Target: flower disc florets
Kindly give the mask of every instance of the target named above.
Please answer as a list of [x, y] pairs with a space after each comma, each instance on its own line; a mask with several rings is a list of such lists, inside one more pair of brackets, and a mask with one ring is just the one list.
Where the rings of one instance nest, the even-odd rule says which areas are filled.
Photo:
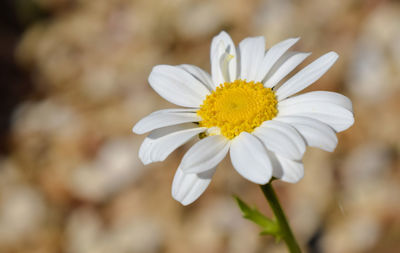
[[244, 131], [251, 133], [255, 128], [259, 126], [265, 121], [273, 119], [277, 114], [277, 100], [274, 91], [269, 88], [265, 88], [261, 82], [248, 82], [244, 80], [236, 80], [229, 83], [225, 82], [218, 87], [211, 94], [207, 96], [197, 113], [203, 119], [199, 123], [201, 127], [218, 127], [223, 135], [229, 139], [232, 139]]

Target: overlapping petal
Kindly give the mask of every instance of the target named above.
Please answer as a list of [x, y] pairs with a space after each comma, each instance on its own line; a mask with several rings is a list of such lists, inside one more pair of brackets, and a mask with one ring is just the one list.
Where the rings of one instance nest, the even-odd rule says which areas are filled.
[[285, 182], [291, 183], [295, 183], [297, 182], [304, 177], [304, 166], [302, 162], [300, 161], [295, 161], [282, 156], [276, 153], [269, 152], [270, 157], [273, 165], [273, 176]]
[[291, 38], [277, 44], [273, 46], [266, 52], [264, 57], [261, 63], [261, 66], [258, 72], [254, 81], [259, 82], [263, 81], [266, 76], [269, 72], [273, 66], [285, 52], [299, 40], [299, 38]]
[[332, 152], [335, 148], [338, 142], [337, 136], [335, 131], [330, 127], [326, 124], [318, 120], [311, 118], [303, 116], [280, 116], [273, 120], [284, 122], [289, 124], [295, 128], [299, 132], [306, 142], [307, 146], [316, 147], [326, 151]]
[[263, 143], [267, 149], [279, 154], [284, 157], [294, 160], [300, 160], [305, 152], [306, 146], [304, 141], [300, 134], [293, 127], [288, 124], [274, 120], [270, 120], [265, 122], [259, 127], [253, 131], [253, 134], [259, 138]]
[[282, 106], [288, 106], [300, 103], [307, 102], [319, 102], [330, 103], [338, 105], [352, 112], [353, 111], [352, 104], [351, 100], [345, 96], [341, 94], [335, 92], [323, 91], [311, 91], [313, 92], [309, 92], [291, 97], [284, 100], [279, 103]]
[[199, 173], [187, 173], [183, 172], [181, 168], [178, 168], [174, 177], [172, 185], [172, 194], [173, 198], [179, 202], [184, 205], [189, 205], [201, 196], [201, 195], [206, 189], [211, 181], [212, 177], [217, 169], [213, 168], [206, 171]]
[[308, 57], [311, 53], [307, 53], [290, 51], [284, 54], [278, 61], [271, 70], [269, 74], [267, 74], [265, 83], [264, 82], [265, 87], [271, 88], [278, 84], [278, 83], [292, 71]]
[[264, 37], [258, 36], [260, 37], [253, 37], [247, 38], [240, 42], [239, 46], [240, 64], [240, 79], [250, 81], [255, 80], [259, 69], [260, 69], [263, 59], [265, 51], [265, 41]]
[[192, 146], [183, 157], [181, 162], [180, 167], [185, 173], [199, 173], [210, 169], [218, 165], [224, 158], [228, 152], [230, 144], [229, 140], [224, 137], [220, 135], [215, 135], [213, 136], [209, 136], [201, 140]]
[[141, 134], [152, 131], [152, 130], [168, 126], [191, 122], [197, 122], [202, 119], [196, 114], [196, 109], [164, 109], [162, 110], [156, 111], [143, 118], [133, 127], [132, 131], [137, 134]]
[[277, 90], [276, 94], [279, 102], [286, 98], [304, 89], [319, 79], [334, 63], [338, 57], [337, 53], [333, 52], [329, 52], [316, 60], [301, 70], [287, 81]]
[[178, 66], [162, 65], [156, 65], [153, 69], [149, 76], [148, 80], [152, 88], [162, 97], [168, 101], [177, 105], [187, 107], [191, 107], [196, 108], [200, 106], [202, 102], [205, 98], [210, 92], [208, 88], [201, 82], [197, 79], [190, 73], [186, 71], [182, 68]]
[[239, 136], [232, 140], [230, 155], [233, 167], [235, 168], [238, 173], [248, 180], [258, 184], [263, 184], [267, 183], [270, 179], [272, 175], [272, 166], [266, 150], [262, 143], [254, 136], [246, 132], [242, 132]]
[[205, 131], [207, 129], [200, 127], [193, 123], [187, 123], [178, 125], [166, 127], [154, 130], [146, 137], [141, 146], [139, 150], [139, 157], [144, 164], [146, 165], [153, 162], [163, 161], [176, 149], [200, 133]]
[[198, 80], [209, 89], [210, 92], [214, 89], [214, 85], [212, 80], [210, 74], [205, 71], [202, 69], [194, 65], [187, 64], [183, 64], [178, 66], [180, 67], [191, 74], [192, 76]]
[[224, 31], [223, 31], [212, 39], [210, 54], [211, 62], [211, 67], [212, 79], [215, 87], [225, 82], [234, 81], [237, 77], [237, 55], [235, 46], [230, 36]]
[[333, 103], [316, 101], [307, 101], [287, 105], [279, 103], [278, 106], [279, 116], [300, 116], [312, 118], [320, 121], [330, 126], [337, 132], [343, 131], [353, 125], [354, 121], [353, 113], [347, 109], [342, 106]]

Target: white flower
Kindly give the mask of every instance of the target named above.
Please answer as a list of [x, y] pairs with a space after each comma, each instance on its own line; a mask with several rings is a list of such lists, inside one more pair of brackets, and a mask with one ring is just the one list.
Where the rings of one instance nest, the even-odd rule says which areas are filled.
[[163, 160], [176, 149], [196, 136], [201, 136], [200, 140], [190, 148], [184, 156], [173, 179], [172, 196], [184, 205], [190, 204], [202, 194], [209, 184], [217, 166], [229, 152], [233, 166], [240, 175], [256, 184], [266, 184], [273, 176], [287, 182], [296, 182], [304, 176], [304, 168], [301, 161], [307, 145], [333, 152], [337, 144], [336, 133], [349, 128], [354, 122], [351, 101], [346, 97], [335, 92], [317, 91], [291, 96], [310, 85], [317, 80], [331, 67], [339, 56], [334, 52], [329, 52], [307, 66], [286, 81], [280, 82], [309, 55], [309, 53], [287, 51], [299, 38], [288, 39], [273, 46], [266, 51], [264, 37], [245, 38], [237, 49], [227, 32], [222, 32], [211, 40], [211, 76], [200, 68], [192, 65], [181, 65], [177, 66], [159, 65], [154, 67], [149, 77], [150, 86], [161, 96], [168, 101], [187, 109], [167, 109], [154, 112], [141, 120], [134, 126], [133, 131], [138, 134], [150, 133], [141, 146], [139, 152], [140, 159], [146, 164]]

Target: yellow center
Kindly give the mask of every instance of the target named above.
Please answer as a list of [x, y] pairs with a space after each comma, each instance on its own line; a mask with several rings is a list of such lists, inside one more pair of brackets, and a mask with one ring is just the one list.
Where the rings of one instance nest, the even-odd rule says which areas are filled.
[[277, 114], [277, 100], [273, 91], [269, 88], [265, 88], [262, 83], [247, 82], [244, 80], [235, 80], [234, 82], [221, 84], [216, 90], [206, 97], [197, 113], [202, 119], [199, 123], [201, 127], [206, 127], [208, 128], [217, 127], [223, 135], [230, 139], [232, 139], [243, 131], [251, 133], [255, 128], [259, 126], [265, 121], [273, 119]]

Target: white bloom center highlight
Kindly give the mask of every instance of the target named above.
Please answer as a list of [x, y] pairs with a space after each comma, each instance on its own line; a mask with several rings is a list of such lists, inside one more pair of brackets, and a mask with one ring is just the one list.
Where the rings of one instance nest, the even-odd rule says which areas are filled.
[[218, 87], [211, 94], [207, 96], [197, 113], [203, 119], [199, 123], [201, 127], [208, 127], [206, 128], [218, 127], [223, 135], [229, 139], [232, 139], [244, 131], [251, 134], [255, 128], [259, 126], [265, 121], [273, 119], [278, 114], [277, 105], [278, 101], [273, 90], [269, 88], [265, 88], [261, 82], [248, 82], [244, 80], [236, 80], [233, 82], [225, 82]]

